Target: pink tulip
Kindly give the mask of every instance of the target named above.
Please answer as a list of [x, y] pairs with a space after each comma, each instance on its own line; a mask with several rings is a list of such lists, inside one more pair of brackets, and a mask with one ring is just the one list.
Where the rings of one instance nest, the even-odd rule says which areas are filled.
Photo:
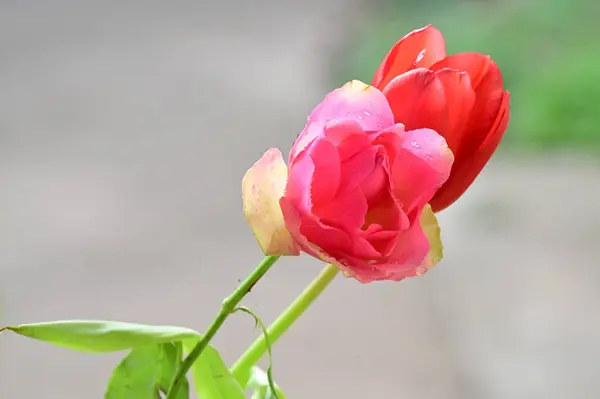
[[292, 146], [287, 167], [278, 149], [271, 149], [245, 174], [242, 185], [245, 215], [266, 255], [297, 255], [302, 251], [323, 261], [335, 264], [346, 274], [364, 283], [379, 280], [399, 280], [424, 273], [441, 259], [442, 248], [437, 221], [428, 203], [439, 188], [449, 177], [453, 156], [443, 137], [429, 129], [406, 130], [402, 124], [394, 122], [394, 116], [386, 98], [378, 89], [358, 81], [352, 81], [329, 94], [311, 114], [305, 127]]

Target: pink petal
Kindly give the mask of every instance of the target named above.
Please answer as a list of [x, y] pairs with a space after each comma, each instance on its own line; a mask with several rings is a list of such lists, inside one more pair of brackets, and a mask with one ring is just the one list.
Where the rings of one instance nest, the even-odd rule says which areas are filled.
[[336, 120], [331, 122], [325, 127], [324, 134], [325, 139], [334, 145], [337, 149], [339, 153], [339, 158], [342, 163], [364, 148], [368, 147], [370, 140], [358, 122], [353, 120], [344, 120], [340, 121]]
[[375, 224], [381, 226], [383, 229], [397, 231], [404, 228], [405, 222], [403, 219], [403, 213], [401, 209], [401, 205], [396, 199], [390, 188], [386, 188], [376, 202], [371, 203], [367, 212], [365, 219], [365, 225], [368, 229], [369, 225]]
[[[365, 234], [366, 239], [381, 256], [387, 257], [393, 249], [395, 245], [395, 240], [397, 239], [398, 233], [397, 231], [383, 230], [382, 231], [372, 232], [367, 231]], [[369, 228], [373, 226], [379, 226], [372, 224]]]
[[351, 235], [356, 234], [364, 224], [365, 220], [365, 215], [368, 208], [367, 201], [361, 190], [358, 189], [338, 196], [334, 199], [313, 208], [314, 215], [318, 217], [321, 223], [347, 231]]
[[280, 199], [279, 204], [283, 213], [286, 226], [291, 234], [303, 251], [310, 255], [327, 262], [334, 263], [336, 261], [327, 254], [322, 248], [336, 250], [340, 250], [351, 247], [351, 241], [349, 236], [343, 231], [334, 227], [323, 225], [311, 214], [303, 213], [298, 210], [290, 199], [284, 196]]
[[423, 264], [429, 252], [430, 248], [429, 241], [420, 223], [421, 210], [413, 212], [411, 216], [411, 227], [407, 230], [400, 232], [398, 236], [396, 246], [390, 256], [387, 264], [379, 266], [381, 270], [385, 270], [388, 274], [385, 279], [390, 280], [397, 281], [420, 274], [424, 273], [426, 269]]
[[309, 155], [305, 151], [296, 158], [289, 168], [289, 174], [287, 184], [285, 188], [285, 197], [292, 201], [299, 210], [301, 212], [310, 213], [312, 208], [309, 182], [311, 181], [314, 174], [315, 166]]
[[397, 76], [410, 70], [416, 68], [428, 68], [436, 62], [445, 57], [445, 42], [442, 33], [431, 25], [425, 27], [411, 32], [402, 38], [393, 46], [380, 65], [373, 79], [372, 85], [382, 90], [389, 82]]
[[454, 158], [453, 154], [447, 144], [446, 139], [431, 129], [417, 129], [403, 132], [403, 140], [402, 147], [423, 160], [438, 173], [438, 184], [441, 185], [446, 181], [450, 173]]
[[340, 194], [353, 191], [363, 184], [367, 178], [371, 176], [374, 170], [376, 164], [377, 148], [373, 147], [369, 147], [355, 154], [351, 157], [341, 164], [340, 187]]
[[[322, 138], [318, 138], [308, 147], [306, 153], [310, 158], [314, 166], [312, 177], [306, 175], [301, 184], [310, 185], [310, 195], [313, 206], [317, 206], [322, 203], [331, 201], [337, 193], [340, 181], [341, 168], [338, 150], [329, 142]], [[290, 172], [295, 174], [295, 164], [292, 164]]]
[[325, 98], [312, 112], [306, 126], [295, 142], [290, 153], [290, 162], [317, 137], [323, 135], [326, 126], [333, 121], [355, 120], [361, 126], [364, 131], [378, 131], [393, 124], [393, 116], [385, 96], [375, 88], [358, 81], [354, 80], [328, 94]]
[[431, 199], [435, 192], [448, 178], [453, 161], [453, 157], [443, 138], [430, 129], [422, 129], [406, 132], [400, 125], [388, 129], [375, 138], [373, 144], [385, 147], [390, 158], [389, 174], [391, 187], [395, 197], [401, 202], [405, 212], [410, 213], [416, 208], [420, 208]]
[[282, 212], [278, 201], [283, 196], [287, 178], [287, 168], [282, 158], [280, 150], [270, 148], [246, 173], [242, 181], [242, 193], [244, 214], [261, 248], [266, 255], [299, 255], [299, 248], [286, 228]]

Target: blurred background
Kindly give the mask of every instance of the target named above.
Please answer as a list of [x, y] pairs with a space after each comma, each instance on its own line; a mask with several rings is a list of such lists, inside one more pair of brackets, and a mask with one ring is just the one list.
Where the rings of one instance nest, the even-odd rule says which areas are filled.
[[[501, 67], [512, 101], [512, 121], [500, 151], [464, 197], [439, 215], [446, 249], [443, 263], [425, 276], [397, 283], [362, 284], [340, 278], [274, 347], [274, 377], [291, 398], [547, 399], [600, 398], [600, 299], [597, 237], [600, 217], [593, 207], [600, 202], [600, 144], [599, 3], [593, 0], [412, 0], [184, 1], [0, 0], [0, 244], [0, 308], [2, 325], [72, 318], [84, 318], [177, 324], [203, 330], [216, 314], [221, 301], [263, 258], [241, 213], [240, 182], [243, 172], [271, 146], [287, 150], [313, 107], [332, 89], [355, 77], [368, 82], [386, 51], [406, 32], [432, 22], [445, 33], [449, 53], [474, 50], [491, 55]], [[122, 354], [84, 355], [3, 333], [0, 339], [0, 398], [101, 398], [109, 375]], [[317, 261], [304, 257], [281, 260], [245, 302], [267, 322], [272, 321], [321, 269]], [[213, 342], [230, 364], [258, 334], [248, 316], [233, 316]]]

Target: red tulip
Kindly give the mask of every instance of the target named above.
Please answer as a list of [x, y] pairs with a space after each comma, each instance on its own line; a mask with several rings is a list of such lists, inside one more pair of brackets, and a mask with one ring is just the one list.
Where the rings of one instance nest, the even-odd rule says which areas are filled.
[[394, 45], [379, 67], [371, 84], [384, 93], [393, 111], [395, 122], [404, 124], [407, 130], [426, 128], [433, 129], [445, 138], [455, 157], [449, 180], [436, 192], [430, 203], [434, 211], [440, 211], [455, 202], [473, 182], [495, 151], [503, 136], [509, 120], [509, 93], [504, 90], [500, 69], [489, 57], [478, 53], [462, 53], [446, 56], [444, 39], [440, 31], [431, 25], [407, 34]]

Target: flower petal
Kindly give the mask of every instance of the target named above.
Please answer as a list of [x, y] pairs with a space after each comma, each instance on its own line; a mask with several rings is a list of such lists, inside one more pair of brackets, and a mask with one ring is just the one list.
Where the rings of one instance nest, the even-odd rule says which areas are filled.
[[325, 98], [312, 112], [306, 126], [300, 134], [293, 146], [290, 155], [290, 162], [317, 137], [323, 135], [327, 125], [334, 121], [354, 120], [361, 126], [364, 131], [378, 131], [393, 124], [393, 116], [389, 104], [385, 97], [379, 90], [360, 81], [354, 80], [328, 94]]
[[294, 205], [292, 200], [284, 196], [279, 201], [287, 229], [303, 251], [312, 256], [329, 263], [334, 263], [338, 262], [322, 249], [322, 247], [335, 250], [340, 250], [351, 247], [351, 241], [347, 233], [334, 227], [323, 225], [311, 214], [299, 211]]
[[424, 273], [426, 269], [423, 264], [430, 250], [430, 244], [427, 236], [420, 223], [421, 211], [416, 209], [409, 216], [411, 223], [410, 228], [401, 232], [398, 237], [396, 246], [390, 255], [388, 263], [380, 266], [382, 270], [388, 271], [388, 280], [399, 281], [407, 277], [412, 277]]
[[444, 209], [456, 201], [466, 190], [470, 186], [494, 153], [502, 138], [508, 124], [509, 118], [509, 93], [505, 91], [502, 101], [499, 113], [489, 133], [479, 148], [468, 156], [464, 156], [456, 161], [450, 177], [446, 183], [436, 192], [435, 196], [431, 199], [430, 203], [434, 212], [438, 212]]
[[490, 57], [479, 53], [471, 52], [464, 52], [448, 56], [432, 65], [429, 69], [433, 71], [436, 71], [448, 68], [464, 72], [467, 72], [470, 77], [472, 86], [475, 90], [487, 73], [491, 63], [493, 63]]
[[[332, 200], [337, 193], [340, 181], [341, 165], [339, 153], [336, 147], [328, 141], [323, 138], [316, 138], [307, 149], [306, 154], [311, 158], [314, 168], [312, 175], [306, 175], [302, 183], [310, 186], [310, 196], [313, 206]], [[290, 166], [290, 173], [295, 173], [295, 165]]]
[[267, 151], [246, 173], [242, 181], [242, 193], [244, 214], [261, 248], [266, 255], [299, 255], [299, 248], [286, 228], [282, 212], [278, 201], [283, 195], [287, 179], [287, 168], [284, 162], [280, 151], [272, 148]]
[[408, 130], [423, 128], [433, 129], [447, 139], [450, 148], [455, 151], [454, 147], [462, 145], [463, 135], [476, 98], [470, 84], [470, 79], [467, 73], [449, 69], [434, 72], [424, 69], [416, 69], [395, 78], [383, 91], [389, 101], [396, 122], [403, 123]]
[[332, 144], [338, 149], [340, 161], [343, 162], [357, 153], [369, 145], [369, 138], [357, 121], [347, 120], [341, 121], [334, 121], [330, 123], [325, 127], [324, 136], [328, 142]]
[[319, 219], [321, 223], [347, 231], [351, 235], [356, 234], [365, 222], [365, 217], [368, 207], [367, 201], [360, 188], [350, 192], [348, 192], [320, 205], [313, 208], [313, 212]]
[[454, 140], [449, 138], [449, 144], [458, 159], [464, 154], [469, 154], [482, 144], [498, 116], [504, 95], [504, 88], [501, 73], [496, 63], [487, 56], [477, 53], [460, 53], [448, 57], [432, 66], [432, 70], [441, 70], [445, 68], [451, 68], [466, 72], [469, 76], [476, 98], [468, 123], [464, 130], [466, 136], [461, 141], [460, 147], [454, 144]]
[[445, 57], [445, 42], [442, 33], [431, 25], [425, 27], [411, 32], [402, 38], [393, 46], [380, 65], [372, 81], [372, 85], [382, 90], [393, 79], [397, 76], [410, 70], [416, 68], [428, 68], [436, 62]]
[[440, 229], [435, 215], [432, 210], [430, 205], [426, 204], [422, 211], [417, 213], [417, 218], [409, 230], [402, 232], [398, 239], [397, 246], [388, 264], [380, 265], [381, 269], [387, 271], [388, 275], [384, 278], [387, 280], [399, 281], [405, 278], [422, 275], [437, 264], [443, 258], [443, 248], [440, 233]]
[[426, 162], [437, 174], [436, 185], [441, 186], [449, 177], [454, 159], [454, 156], [448, 145], [446, 140], [436, 132], [430, 129], [417, 129], [403, 132], [403, 138], [402, 147]]
[[441, 231], [436, 217], [430, 205], [426, 204], [421, 214], [420, 223], [423, 230], [428, 240], [430, 248], [425, 259], [421, 265], [427, 269], [429, 269], [435, 266], [443, 258], [443, 247], [441, 239]]
[[421, 129], [405, 132], [401, 125], [395, 125], [395, 127], [387, 129], [373, 140], [373, 144], [384, 146], [389, 158], [389, 175], [392, 192], [402, 206], [406, 213], [411, 213], [414, 209], [419, 208], [429, 201], [439, 187], [447, 180], [451, 170], [453, 161], [453, 156], [442, 137], [430, 129]]

